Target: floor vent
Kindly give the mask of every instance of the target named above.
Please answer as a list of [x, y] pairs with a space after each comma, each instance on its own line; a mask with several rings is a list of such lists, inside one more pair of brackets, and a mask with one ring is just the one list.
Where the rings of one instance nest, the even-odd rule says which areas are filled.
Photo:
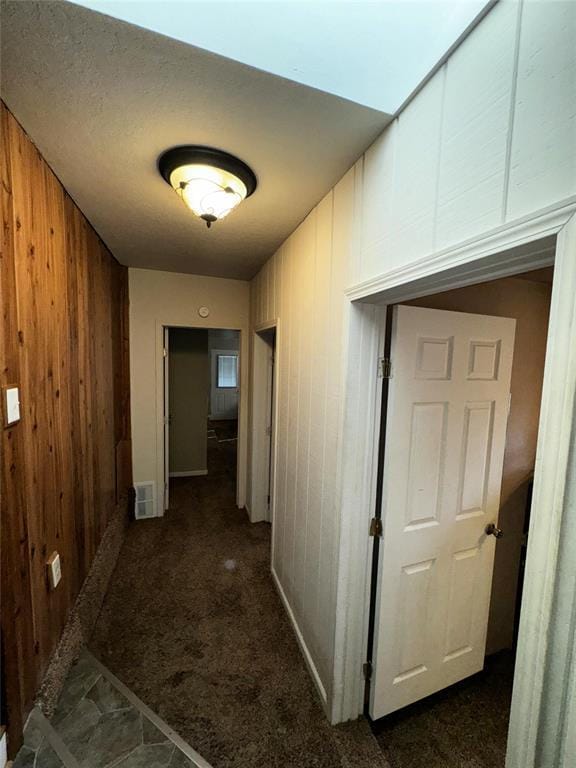
[[155, 485], [154, 481], [148, 481], [135, 484], [136, 497], [135, 502], [135, 519], [141, 519], [156, 517], [155, 508]]

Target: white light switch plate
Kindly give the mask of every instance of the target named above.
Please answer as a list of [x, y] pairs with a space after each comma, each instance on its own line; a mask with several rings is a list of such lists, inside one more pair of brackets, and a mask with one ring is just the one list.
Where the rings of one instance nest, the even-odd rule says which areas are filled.
[[19, 391], [18, 387], [9, 387], [5, 389], [5, 396], [6, 400], [5, 404], [6, 422], [6, 427], [20, 420], [20, 412]]
[[58, 553], [54, 552], [50, 557], [47, 562], [50, 584], [52, 589], [55, 589], [58, 585], [62, 577], [60, 557]]

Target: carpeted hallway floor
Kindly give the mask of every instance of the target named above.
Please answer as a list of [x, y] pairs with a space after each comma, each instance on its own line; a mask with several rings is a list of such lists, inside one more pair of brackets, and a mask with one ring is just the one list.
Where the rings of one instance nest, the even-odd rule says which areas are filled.
[[236, 442], [213, 439], [209, 441], [209, 476], [171, 481], [171, 509], [164, 518], [132, 523], [91, 643], [91, 650], [137, 695], [216, 768], [385, 768], [387, 764], [365, 720], [333, 729], [326, 720], [269, 573], [270, 525], [250, 524], [245, 513], [234, 506]]
[[424, 700], [391, 715], [373, 724], [373, 730], [392, 768], [504, 768], [514, 668], [514, 654], [510, 651], [488, 657], [483, 671]]

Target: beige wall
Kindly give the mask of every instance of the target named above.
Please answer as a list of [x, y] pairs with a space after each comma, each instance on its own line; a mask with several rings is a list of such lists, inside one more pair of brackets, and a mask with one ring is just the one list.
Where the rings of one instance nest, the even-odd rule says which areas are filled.
[[[131, 268], [129, 272], [131, 398], [133, 469], [135, 482], [156, 481], [157, 511], [161, 515], [163, 486], [163, 359], [162, 354], [163, 326], [179, 327], [226, 328], [241, 330], [240, 378], [240, 413], [239, 422], [237, 503], [243, 508], [245, 501], [246, 477], [246, 460], [249, 298], [249, 282]], [[197, 311], [204, 306], [209, 309], [209, 317], [201, 318]]]
[[210, 384], [210, 364], [208, 352], [208, 330], [173, 329], [169, 333], [169, 396], [170, 430], [169, 463], [170, 473], [176, 475], [207, 472], [207, 431], [208, 403]]
[[528, 485], [534, 469], [551, 291], [551, 284], [516, 278], [508, 278], [417, 299], [409, 303], [416, 306], [516, 318], [517, 319], [511, 386], [511, 405], [508, 423], [503, 471], [499, 525], [506, 535], [497, 542], [486, 652], [491, 653], [512, 646], [518, 577]]

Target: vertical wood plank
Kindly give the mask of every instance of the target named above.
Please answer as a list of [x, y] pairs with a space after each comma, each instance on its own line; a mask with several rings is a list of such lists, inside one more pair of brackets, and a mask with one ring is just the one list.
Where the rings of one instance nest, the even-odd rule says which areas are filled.
[[[2, 103], [2, 208], [3, 230], [1, 269], [2, 328], [0, 332], [1, 385], [16, 384], [20, 387], [21, 422], [1, 432], [2, 582], [3, 586], [2, 627], [5, 684], [9, 716], [10, 753], [18, 749], [22, 726], [116, 504], [124, 504], [131, 484], [127, 306], [127, 270], [117, 264], [6, 107]], [[60, 553], [63, 578], [57, 589], [50, 590], [45, 561], [54, 550]]]

